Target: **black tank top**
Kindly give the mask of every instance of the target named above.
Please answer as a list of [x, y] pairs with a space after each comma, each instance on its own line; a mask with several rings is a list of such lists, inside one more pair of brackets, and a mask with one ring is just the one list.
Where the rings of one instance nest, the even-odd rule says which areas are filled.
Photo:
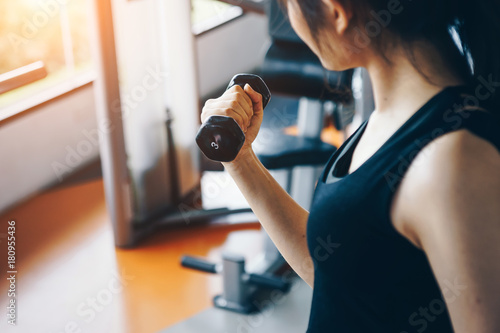
[[479, 101], [466, 87], [448, 87], [433, 97], [408, 120], [364, 163], [352, 173], [348, 174], [352, 153], [367, 125], [363, 123], [357, 130], [331, 157], [318, 181], [314, 196], [307, 227], [307, 238], [309, 250], [314, 262], [314, 288], [308, 333], [366, 333], [381, 332], [386, 333], [453, 332], [448, 312], [444, 299], [460, 293], [461, 281], [445, 281], [446, 290], [441, 293], [425, 254], [396, 231], [391, 222], [390, 207], [394, 193], [412, 160], [423, 147], [435, 138], [452, 131], [466, 129], [492, 143], [500, 152], [500, 123], [496, 117], [480, 108], [468, 108]]

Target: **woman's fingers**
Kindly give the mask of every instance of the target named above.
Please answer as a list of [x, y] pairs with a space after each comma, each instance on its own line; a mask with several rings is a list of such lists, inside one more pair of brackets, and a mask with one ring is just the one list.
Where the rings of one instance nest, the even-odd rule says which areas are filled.
[[216, 115], [227, 116], [235, 119], [240, 127], [245, 131], [250, 124], [251, 118], [240, 104], [235, 100], [223, 100], [214, 102], [204, 108], [203, 117], [205, 118], [201, 120], [203, 121], [211, 115]]
[[252, 100], [253, 108], [254, 113], [258, 113], [263, 112], [263, 108], [262, 95], [254, 90], [249, 84], [245, 84], [244, 90], [245, 92], [250, 98]]
[[209, 116], [216, 115], [227, 116], [233, 118], [243, 130], [245, 132], [250, 125], [254, 110], [254, 104], [252, 100], [240, 86], [234, 86], [229, 89], [219, 98], [207, 100], [201, 115], [201, 121], [204, 122]]
[[253, 105], [252, 101], [247, 94], [243, 92], [241, 93], [237, 92], [227, 96], [230, 97], [234, 100], [238, 102], [242, 109], [247, 115], [250, 119], [253, 115]]
[[237, 99], [240, 103], [240, 104], [244, 105], [243, 102], [245, 102], [248, 107], [251, 108], [253, 107], [253, 103], [252, 100], [247, 94], [241, 86], [237, 85], [235, 85], [228, 90], [229, 93], [231, 93], [235, 94]]
[[211, 116], [225, 116], [230, 117], [236, 121], [236, 122], [245, 133], [246, 131], [248, 126], [244, 125], [246, 124], [246, 120], [238, 113], [231, 111], [233, 110], [229, 110], [226, 112], [223, 111], [219, 108], [215, 109], [208, 109], [203, 111], [204, 116], [203, 118], [203, 122]]

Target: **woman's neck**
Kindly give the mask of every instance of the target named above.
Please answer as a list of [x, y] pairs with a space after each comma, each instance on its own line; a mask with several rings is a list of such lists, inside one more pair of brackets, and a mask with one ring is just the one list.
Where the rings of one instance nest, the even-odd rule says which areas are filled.
[[381, 57], [372, 57], [364, 66], [369, 73], [372, 83], [375, 102], [375, 109], [378, 114], [396, 115], [399, 117], [404, 117], [408, 116], [400, 113], [412, 113], [433, 96], [445, 87], [450, 86], [459, 85], [464, 83], [453, 71], [443, 58], [436, 48], [424, 43], [414, 45], [414, 52], [418, 67], [429, 79], [425, 78], [407, 57], [403, 49], [393, 54], [390, 65]]

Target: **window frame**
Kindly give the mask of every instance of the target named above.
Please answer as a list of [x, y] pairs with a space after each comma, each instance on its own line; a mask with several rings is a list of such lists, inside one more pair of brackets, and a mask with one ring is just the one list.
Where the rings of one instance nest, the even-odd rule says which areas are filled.
[[[71, 36], [67, 7], [61, 4], [61, 17], [60, 21], [61, 29], [66, 31], [62, 31], [62, 37], [61, 41], [66, 57], [70, 54], [72, 58], [70, 64], [66, 64], [69, 68], [70, 72], [68, 76], [55, 83], [42, 88], [31, 95], [27, 95], [0, 108], [0, 123], [31, 109], [50, 101], [95, 81], [97, 77], [95, 62], [92, 55], [90, 59], [91, 67], [80, 72], [75, 72], [74, 63], [74, 56], [72, 51], [73, 43]], [[21, 89], [39, 80], [32, 80], [11, 90]], [[4, 74], [15, 72], [23, 68], [35, 64], [32, 64], [15, 69]], [[88, 26], [89, 37], [92, 29]], [[89, 39], [89, 43], [92, 43], [92, 38]], [[9, 93], [9, 90], [3, 93]]]

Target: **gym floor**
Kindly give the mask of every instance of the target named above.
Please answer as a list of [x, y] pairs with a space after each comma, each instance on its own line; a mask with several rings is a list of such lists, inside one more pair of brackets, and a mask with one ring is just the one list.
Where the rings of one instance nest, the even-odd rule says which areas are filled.
[[[241, 253], [251, 260], [257, 253], [261, 239], [260, 226], [257, 222], [231, 225], [204, 226], [173, 230], [157, 233], [133, 249], [119, 249], [114, 247], [111, 224], [105, 208], [102, 179], [98, 179], [75, 185], [50, 190], [31, 199], [0, 216], [1, 230], [7, 230], [7, 220], [16, 220], [17, 277], [19, 324], [23, 332], [77, 332], [76, 326], [86, 332], [157, 332], [210, 307], [212, 296], [220, 292], [221, 282], [219, 276], [205, 274], [182, 268], [179, 264], [181, 255], [188, 254], [218, 260], [223, 250]], [[0, 237], [2, 271], [6, 271], [7, 236], [4, 232]], [[8, 288], [7, 279], [0, 282], [0, 292], [6, 295]], [[5, 321], [0, 321], [0, 331], [7, 332], [11, 329]], [[7, 306], [3, 296], [0, 307]]]

